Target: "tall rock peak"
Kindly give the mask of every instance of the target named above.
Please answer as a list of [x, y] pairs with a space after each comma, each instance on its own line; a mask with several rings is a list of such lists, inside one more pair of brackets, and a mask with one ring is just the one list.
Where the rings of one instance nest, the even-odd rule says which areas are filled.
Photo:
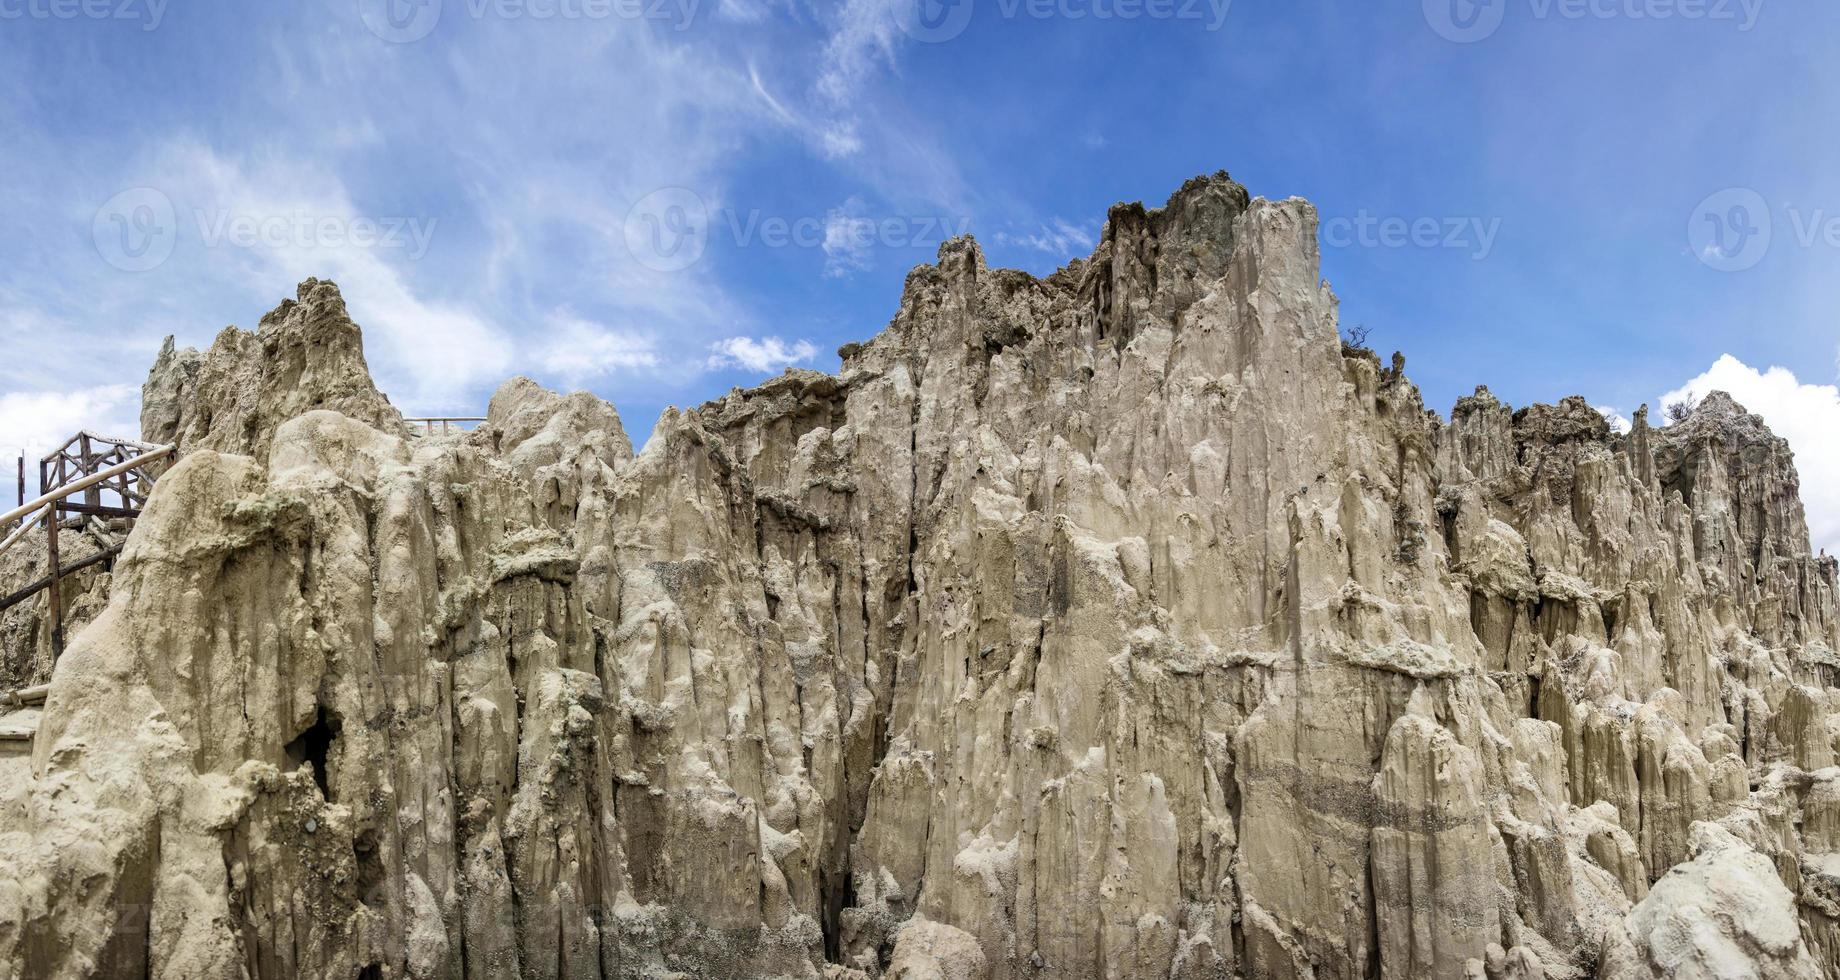
[[254, 334], [230, 326], [220, 333], [208, 352], [180, 349], [168, 337], [143, 389], [142, 436], [149, 441], [178, 444], [182, 451], [201, 448], [263, 456], [279, 424], [312, 410], [335, 411], [385, 431], [404, 433], [401, 415], [374, 384], [364, 357], [361, 331], [348, 315], [343, 297], [333, 282], [310, 278], [298, 285], [295, 300], [286, 300], [262, 317]]

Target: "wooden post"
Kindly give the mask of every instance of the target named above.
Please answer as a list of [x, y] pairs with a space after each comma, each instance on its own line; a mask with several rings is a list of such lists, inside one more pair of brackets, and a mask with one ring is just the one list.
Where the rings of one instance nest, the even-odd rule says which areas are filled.
[[64, 641], [62, 617], [58, 537], [60, 517], [58, 504], [54, 503], [48, 510], [48, 556], [50, 583], [48, 587], [49, 592], [51, 640], [54, 663], [62, 655]]
[[[79, 437], [81, 461], [80, 470], [84, 475], [100, 471], [103, 467], [97, 465], [97, 461], [93, 457], [91, 440], [88, 434], [84, 433]], [[85, 490], [84, 502], [93, 507], [99, 507], [101, 503], [101, 485]]]
[[22, 451], [18, 459], [18, 493], [19, 495], [18, 506], [23, 506], [25, 502], [25, 453]]

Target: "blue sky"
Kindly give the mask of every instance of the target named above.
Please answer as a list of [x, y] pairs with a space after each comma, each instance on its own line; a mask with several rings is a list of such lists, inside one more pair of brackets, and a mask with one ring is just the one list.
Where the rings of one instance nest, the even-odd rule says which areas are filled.
[[1480, 382], [1516, 405], [1578, 393], [1625, 414], [1674, 390], [1725, 383], [1795, 443], [1819, 543], [1840, 546], [1840, 452], [1821, 444], [1840, 422], [1835, 384], [1840, 250], [1840, 6], [1787, 0], [1391, 0], [1366, 3], [1254, 0], [294, 0], [246, 3], [157, 0], [0, 0], [0, 338], [0, 447], [39, 447], [80, 424], [132, 430], [138, 384], [165, 334], [202, 347], [227, 323], [250, 327], [308, 274], [337, 279], [366, 335], [378, 381], [410, 413], [477, 413], [499, 381], [518, 372], [609, 398], [638, 442], [666, 404], [690, 405], [796, 364], [831, 370], [837, 345], [874, 335], [894, 312], [904, 272], [959, 230], [977, 235], [992, 263], [1045, 273], [1090, 249], [1110, 203], [1162, 200], [1188, 176], [1226, 168], [1258, 196], [1307, 196], [1323, 212], [1325, 273], [1341, 297], [1344, 324], [1365, 324], [1383, 352], [1401, 348], [1430, 405], [1443, 411]]

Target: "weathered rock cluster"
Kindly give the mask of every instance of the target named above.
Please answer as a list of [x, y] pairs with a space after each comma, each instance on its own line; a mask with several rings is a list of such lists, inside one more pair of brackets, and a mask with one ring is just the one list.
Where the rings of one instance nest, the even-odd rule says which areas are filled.
[[1305, 202], [1255, 200], [1223, 174], [1188, 182], [1162, 209], [1115, 206], [1096, 254], [1043, 279], [989, 267], [968, 238], [909, 275], [898, 314], [877, 338], [845, 347], [839, 376], [797, 371], [690, 411], [668, 411], [636, 456], [611, 405], [513, 380], [476, 433], [415, 437], [368, 379], [357, 330], [332, 284], [310, 280], [253, 334], [227, 330], [207, 353], [164, 351], [147, 385], [144, 437], [181, 445], [108, 582], [108, 604], [58, 663], [26, 780], [0, 788], [0, 977], [312, 978], [1164, 978], [1679, 977], [1840, 978], [1840, 614], [1835, 562], [1812, 554], [1789, 449], [1727, 397], [1708, 397], [1687, 422], [1617, 434], [1582, 399], [1512, 411], [1481, 388], [1441, 422], [1402, 372], [1339, 340], [1334, 296], [1319, 279], [1315, 213]]

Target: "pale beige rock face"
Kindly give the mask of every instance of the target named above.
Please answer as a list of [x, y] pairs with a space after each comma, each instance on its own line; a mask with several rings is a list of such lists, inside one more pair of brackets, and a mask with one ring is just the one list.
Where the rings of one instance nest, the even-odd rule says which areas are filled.
[[1190, 181], [1161, 209], [1114, 207], [1097, 254], [1042, 280], [989, 267], [968, 239], [910, 273], [896, 317], [874, 341], [844, 348], [841, 375], [795, 372], [662, 420], [637, 456], [610, 405], [510, 381], [475, 434], [413, 438], [364, 373], [357, 333], [331, 284], [310, 282], [254, 335], [228, 332], [206, 356], [166, 351], [147, 386], [146, 435], [184, 445], [116, 568], [107, 605], [58, 666], [27, 782], [0, 797], [0, 980], [50, 976], [231, 978], [758, 977], [941, 980], [1663, 976], [1840, 977], [1840, 656], [1835, 562], [1811, 555], [1788, 448], [1727, 398], [1709, 397], [1689, 422], [1617, 436], [1582, 399], [1512, 411], [1482, 389], [1440, 422], [1395, 364], [1342, 346], [1307, 203], [1259, 201], [1222, 175]]

